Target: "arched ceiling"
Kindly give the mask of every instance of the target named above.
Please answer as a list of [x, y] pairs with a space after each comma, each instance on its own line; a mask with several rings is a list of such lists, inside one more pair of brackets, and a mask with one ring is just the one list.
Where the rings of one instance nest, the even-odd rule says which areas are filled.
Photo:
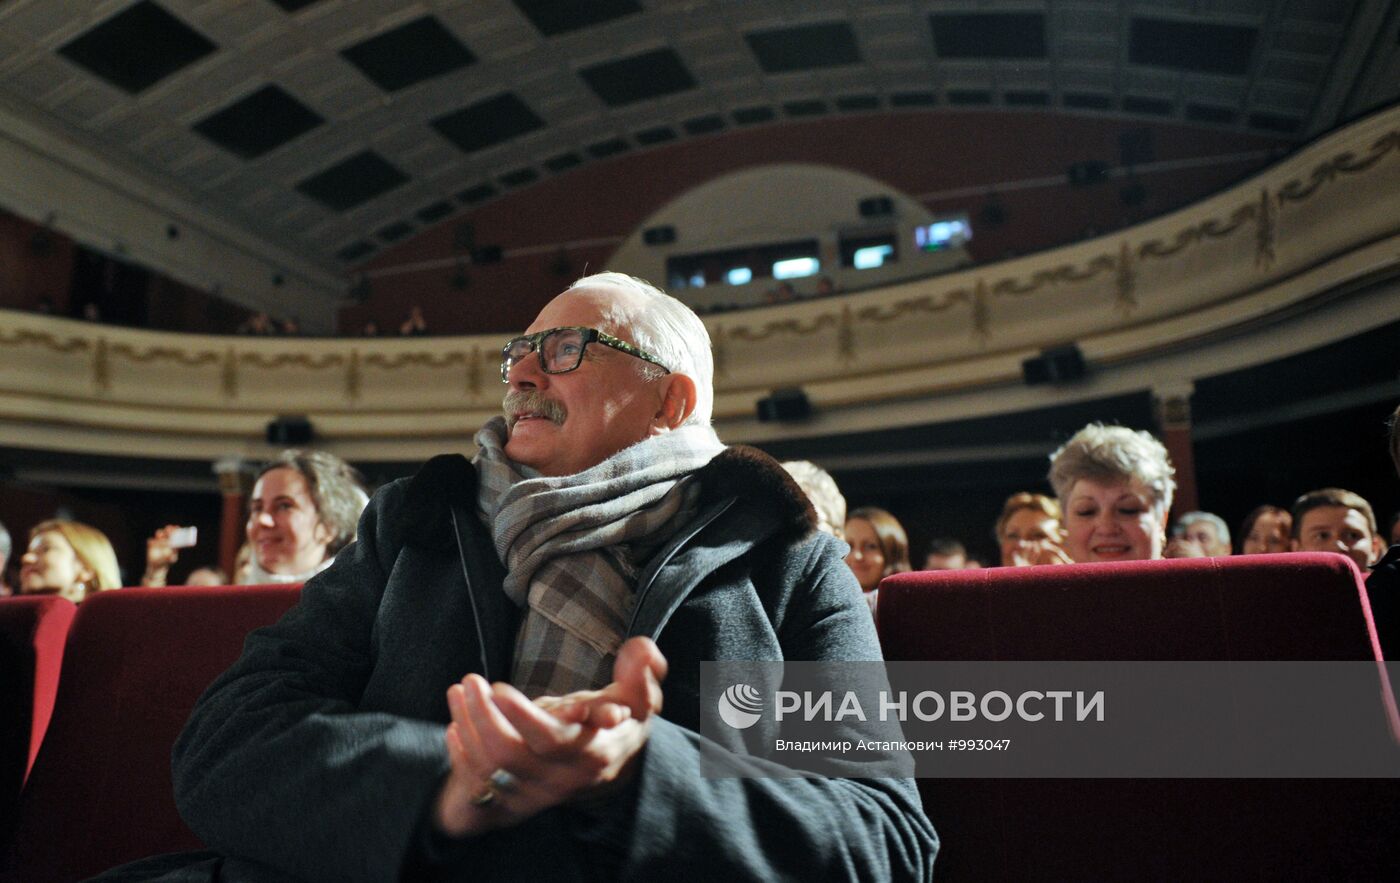
[[1087, 113], [1188, 123], [1303, 140], [1400, 96], [1400, 5], [1382, 0], [1098, 0], [961, 2], [794, 0], [419, 0], [176, 0], [73, 3], [62, 0], [9, 0], [0, 4], [0, 111], [114, 161], [103, 174], [176, 193], [247, 236], [296, 254], [324, 272], [341, 275], [380, 250], [498, 196], [619, 154], [788, 120], [944, 108]]

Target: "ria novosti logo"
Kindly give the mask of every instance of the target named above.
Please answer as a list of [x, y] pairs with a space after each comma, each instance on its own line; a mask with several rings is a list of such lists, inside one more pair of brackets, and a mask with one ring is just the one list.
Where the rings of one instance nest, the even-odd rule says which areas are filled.
[[726, 689], [718, 701], [719, 715], [724, 722], [735, 729], [747, 729], [759, 721], [763, 707], [763, 700], [758, 690], [747, 684], [735, 684]]

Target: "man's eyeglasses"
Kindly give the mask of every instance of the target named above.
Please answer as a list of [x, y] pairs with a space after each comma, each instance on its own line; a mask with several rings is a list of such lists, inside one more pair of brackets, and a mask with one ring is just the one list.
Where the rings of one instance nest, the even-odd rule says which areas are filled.
[[550, 329], [512, 339], [502, 349], [501, 380], [508, 383], [510, 369], [533, 352], [538, 354], [543, 373], [552, 374], [566, 373], [578, 369], [588, 344], [597, 342], [656, 365], [669, 375], [670, 370], [656, 357], [624, 341], [594, 328], [578, 326], [568, 326]]

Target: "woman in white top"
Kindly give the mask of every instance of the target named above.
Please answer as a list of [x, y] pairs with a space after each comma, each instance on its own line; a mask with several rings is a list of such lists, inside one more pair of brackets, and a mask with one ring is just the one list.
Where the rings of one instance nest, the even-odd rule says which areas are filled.
[[338, 552], [355, 538], [357, 521], [368, 500], [361, 478], [354, 469], [338, 457], [322, 451], [288, 450], [266, 465], [258, 475], [251, 497], [246, 530], [253, 554], [248, 583], [303, 582], [328, 567]]

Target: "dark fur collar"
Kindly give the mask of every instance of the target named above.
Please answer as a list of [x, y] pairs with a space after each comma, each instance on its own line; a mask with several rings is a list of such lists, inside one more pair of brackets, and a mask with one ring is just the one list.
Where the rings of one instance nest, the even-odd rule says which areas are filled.
[[[758, 506], [777, 517], [780, 531], [801, 536], [815, 529], [818, 522], [814, 508], [802, 490], [777, 461], [759, 449], [738, 444], [727, 448], [696, 473], [702, 487], [700, 501], [702, 506], [733, 496]], [[445, 454], [430, 459], [410, 481], [406, 493], [406, 541], [414, 545], [429, 548], [450, 549], [455, 545], [449, 505], [456, 500], [469, 512], [474, 512], [477, 477], [468, 459], [460, 454]]]
[[450, 506], [455, 501], [474, 517], [477, 477], [468, 459], [460, 454], [443, 454], [432, 458], [410, 479], [406, 492], [406, 543], [420, 547], [446, 550], [454, 548], [456, 543], [451, 519]]
[[736, 495], [741, 499], [759, 506], [778, 518], [780, 531], [801, 536], [817, 528], [818, 517], [810, 501], [788, 472], [772, 457], [759, 449], [743, 445], [727, 447], [696, 474], [702, 486], [701, 505]]

